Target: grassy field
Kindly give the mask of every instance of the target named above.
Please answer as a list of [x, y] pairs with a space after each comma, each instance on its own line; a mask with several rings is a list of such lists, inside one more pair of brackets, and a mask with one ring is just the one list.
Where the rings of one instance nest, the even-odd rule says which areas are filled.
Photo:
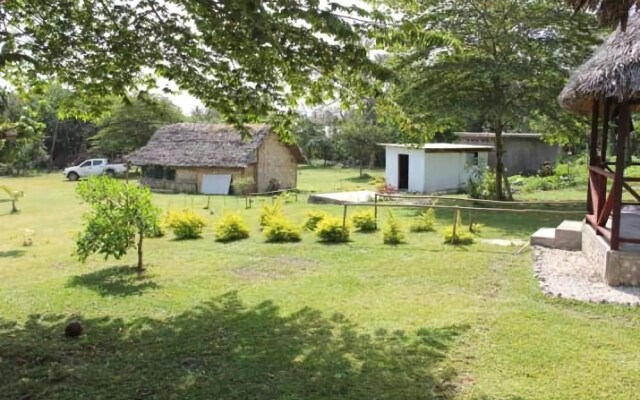
[[[132, 269], [135, 254], [118, 261], [93, 257], [83, 266], [71, 255], [84, 208], [74, 193], [75, 184], [62, 181], [60, 174], [28, 178], [0, 178], [4, 184], [25, 192], [20, 214], [11, 215], [9, 202], [0, 202], [0, 399], [437, 399], [637, 399], [640, 382], [640, 310], [621, 306], [579, 303], [543, 297], [533, 276], [531, 251], [516, 255], [517, 246], [503, 247], [482, 243], [456, 248], [443, 244], [439, 233], [408, 234], [408, 244], [383, 247], [380, 234], [354, 234], [349, 244], [323, 245], [309, 232], [296, 244], [266, 244], [258, 229], [259, 206], [245, 211], [243, 198], [213, 198], [211, 210], [204, 210], [206, 196], [154, 195], [157, 205], [165, 209], [194, 208], [210, 222], [201, 240], [175, 241], [170, 237], [148, 240], [146, 250], [147, 274], [139, 279]], [[525, 239], [539, 226], [556, 226], [565, 216], [514, 215], [489, 211], [472, 217], [486, 226], [478, 239], [493, 238]], [[310, 191], [368, 188], [369, 179], [359, 179], [356, 170], [315, 168], [301, 170], [299, 188]], [[225, 210], [236, 209], [252, 223], [252, 238], [229, 244], [215, 243], [211, 226]], [[309, 205], [304, 195], [284, 207], [286, 215], [301, 224], [308, 209], [322, 209], [341, 216], [342, 207]], [[86, 333], [76, 341], [63, 337], [64, 325], [74, 317], [82, 321]], [[452, 212], [438, 211], [439, 230], [451, 222]], [[34, 230], [32, 247], [23, 247], [24, 229]], [[406, 223], [415, 210], [393, 211]]]

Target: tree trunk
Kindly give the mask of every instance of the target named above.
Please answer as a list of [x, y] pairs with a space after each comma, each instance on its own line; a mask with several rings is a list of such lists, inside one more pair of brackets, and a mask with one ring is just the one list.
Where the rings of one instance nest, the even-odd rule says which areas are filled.
[[495, 188], [495, 195], [497, 200], [503, 200], [503, 180], [504, 168], [502, 158], [504, 151], [503, 152], [502, 133], [502, 129], [497, 123], [494, 128], [495, 132], [495, 143], [496, 155]]
[[137, 249], [138, 257], [138, 266], [137, 264], [138, 273], [140, 274], [144, 271], [143, 260], [143, 248], [144, 230], [140, 229], [139, 233], [139, 237]]
[[18, 210], [16, 206], [16, 201], [13, 197], [11, 200], [12, 204], [12, 209], [11, 213], [17, 213], [18, 211]]
[[361, 158], [359, 161], [359, 175], [361, 179], [363, 176], [363, 163]]
[[51, 170], [55, 169], [54, 158], [54, 154], [57, 138], [59, 126], [59, 121], [56, 117], [56, 122], [53, 136], [52, 141], [49, 157], [49, 169]]

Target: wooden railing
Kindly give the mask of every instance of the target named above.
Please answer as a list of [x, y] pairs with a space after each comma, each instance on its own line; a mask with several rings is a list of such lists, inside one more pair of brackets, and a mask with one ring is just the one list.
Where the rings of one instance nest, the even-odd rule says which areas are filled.
[[[612, 250], [619, 250], [621, 243], [627, 243], [640, 244], [640, 238], [620, 237], [622, 219], [621, 212], [622, 207], [626, 205], [640, 205], [640, 195], [629, 183], [634, 182], [640, 182], [640, 177], [626, 177], [622, 174], [617, 174], [605, 164], [589, 166], [589, 187], [587, 204], [588, 212], [586, 218], [587, 222], [602, 236], [608, 241]], [[637, 202], [622, 202], [622, 196], [624, 188]], [[609, 188], [609, 180], [611, 180], [611, 184]]]

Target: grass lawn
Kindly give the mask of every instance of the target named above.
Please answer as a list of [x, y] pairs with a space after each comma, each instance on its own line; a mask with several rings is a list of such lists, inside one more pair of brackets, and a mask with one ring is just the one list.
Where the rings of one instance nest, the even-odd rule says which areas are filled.
[[[84, 208], [74, 193], [75, 183], [63, 182], [59, 174], [28, 178], [0, 178], [1, 182], [25, 193], [20, 214], [9, 215], [10, 203], [0, 201], [0, 399], [453, 399], [637, 399], [640, 386], [640, 309], [611, 305], [585, 304], [543, 297], [533, 276], [531, 251], [513, 255], [517, 247], [502, 247], [481, 243], [456, 248], [443, 244], [439, 233], [408, 234], [406, 245], [383, 246], [380, 234], [354, 233], [350, 244], [323, 245], [309, 232], [296, 244], [265, 244], [258, 228], [259, 206], [245, 211], [243, 198], [212, 198], [212, 212], [205, 210], [206, 196], [154, 195], [156, 203], [164, 209], [194, 208], [210, 222], [201, 240], [175, 241], [170, 236], [147, 240], [145, 251], [149, 271], [140, 279], [130, 266], [135, 264], [135, 253], [120, 260], [92, 258], [83, 266], [71, 255]], [[480, 237], [526, 239], [538, 226], [556, 226], [565, 216], [515, 215], [491, 212], [474, 215], [474, 220], [486, 225]], [[311, 191], [369, 188], [368, 179], [359, 179], [357, 170], [314, 168], [300, 170], [299, 187]], [[214, 241], [211, 226], [226, 209], [237, 209], [252, 225], [251, 239], [225, 245]], [[283, 207], [286, 215], [301, 224], [308, 209], [321, 209], [340, 216], [342, 207], [308, 205], [305, 196]], [[75, 340], [63, 336], [65, 324], [74, 317], [82, 321], [86, 334]], [[451, 211], [438, 211], [438, 231], [452, 220]], [[22, 246], [25, 228], [34, 230], [32, 247]], [[395, 210], [395, 216], [406, 222], [415, 211]]]

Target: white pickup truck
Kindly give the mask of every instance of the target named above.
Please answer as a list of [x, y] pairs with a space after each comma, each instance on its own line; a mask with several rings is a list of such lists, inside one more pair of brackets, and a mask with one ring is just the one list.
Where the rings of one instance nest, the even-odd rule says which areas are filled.
[[76, 181], [81, 178], [84, 177], [99, 175], [106, 175], [112, 177], [119, 174], [124, 174], [126, 171], [126, 166], [123, 164], [110, 164], [108, 159], [101, 158], [103, 159], [93, 159], [87, 160], [79, 164], [79, 165], [66, 168], [63, 173], [66, 178], [72, 181]]

